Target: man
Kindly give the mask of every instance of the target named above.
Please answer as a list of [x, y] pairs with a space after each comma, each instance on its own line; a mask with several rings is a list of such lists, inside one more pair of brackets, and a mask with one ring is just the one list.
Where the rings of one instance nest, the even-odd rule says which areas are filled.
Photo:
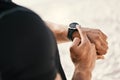
[[[59, 60], [59, 54], [58, 52], [56, 40], [59, 42], [65, 42], [70, 41], [67, 37], [68, 30], [61, 25], [60, 26], [49, 22], [44, 22], [40, 17], [30, 10], [15, 4], [10, 1], [12, 0], [0, 0], [0, 25], [2, 29], [2, 39], [3, 45], [1, 45], [3, 48], [0, 55], [0, 65], [1, 79], [4, 80], [54, 80], [54, 79], [58, 80], [61, 78], [62, 80], [66, 80], [64, 73]], [[106, 37], [101, 31], [99, 31], [91, 29], [86, 29], [82, 28], [82, 32], [79, 27], [77, 27], [77, 31], [72, 34], [73, 38], [73, 44], [70, 49], [71, 55], [72, 60], [75, 65], [75, 72], [73, 76], [73, 80], [90, 80], [91, 78], [91, 73], [95, 63], [96, 57], [96, 53], [101, 56], [106, 53], [107, 48]], [[101, 48], [101, 44], [104, 45], [105, 49]], [[99, 34], [94, 35], [93, 32]], [[61, 37], [59, 35], [65, 35]], [[95, 38], [97, 37], [98, 39]]]

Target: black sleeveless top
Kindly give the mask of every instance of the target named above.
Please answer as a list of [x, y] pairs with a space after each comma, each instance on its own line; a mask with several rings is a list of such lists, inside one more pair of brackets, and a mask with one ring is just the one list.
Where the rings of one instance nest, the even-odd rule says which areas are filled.
[[36, 14], [32, 11], [23, 7], [17, 5], [11, 2], [4, 2], [1, 0], [0, 1], [0, 27], [2, 31], [1, 32], [1, 46], [2, 48], [0, 54], [0, 80], [54, 80], [56, 76], [57, 71], [58, 72], [61, 74], [62, 78], [62, 80], [66, 80], [66, 78], [61, 65], [60, 61], [59, 54], [56, 42], [52, 32], [47, 28], [43, 20]]

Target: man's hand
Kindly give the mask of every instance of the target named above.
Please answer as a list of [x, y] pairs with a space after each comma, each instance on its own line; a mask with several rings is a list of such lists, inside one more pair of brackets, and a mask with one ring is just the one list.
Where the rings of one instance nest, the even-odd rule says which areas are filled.
[[97, 58], [96, 52], [95, 45], [90, 42], [85, 32], [84, 32], [79, 28], [81, 27], [77, 27], [79, 34], [80, 32], [81, 40], [80, 39], [76, 37], [74, 38], [72, 46], [70, 48], [71, 58], [75, 66], [75, 70], [73, 78], [73, 80], [90, 80], [91, 78], [91, 73], [95, 65], [95, 62]]
[[[90, 42], [95, 44], [96, 50], [98, 55], [98, 59], [101, 55], [103, 55], [107, 53], [108, 45], [107, 41], [105, 40], [107, 40], [107, 36], [101, 31], [98, 29], [84, 28], [80, 29], [85, 33], [86, 33], [86, 36], [87, 34], [89, 41], [90, 39]], [[78, 33], [77, 31], [73, 33], [73, 37], [79, 37], [80, 39], [79, 31]]]

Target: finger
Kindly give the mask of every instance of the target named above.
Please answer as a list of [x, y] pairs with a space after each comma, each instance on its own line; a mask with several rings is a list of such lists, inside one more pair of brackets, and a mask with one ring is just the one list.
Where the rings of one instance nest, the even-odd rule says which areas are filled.
[[84, 37], [83, 33], [80, 27], [80, 25], [76, 25], [76, 27], [78, 31], [81, 38], [81, 41], [83, 41]]
[[73, 45], [72, 43], [73, 46], [78, 46], [80, 43], [80, 39], [77, 37], [75, 37], [73, 41]]
[[98, 39], [100, 40], [96, 41], [96, 48], [99, 55], [103, 55], [107, 53], [108, 45], [108, 43], [104, 40], [100, 38]]
[[107, 37], [101, 30], [97, 29], [96, 28], [97, 33], [105, 40], [107, 39]]
[[86, 41], [90, 42], [87, 37], [86, 33], [82, 31], [79, 25], [76, 26], [76, 27], [80, 35], [81, 39], [81, 43], [85, 42]]
[[107, 53], [108, 48], [108, 44], [107, 41], [100, 38], [101, 40], [101, 46], [100, 44], [101, 49], [100, 51], [98, 47], [99, 53], [101, 50], [101, 54], [100, 52], [99, 54], [103, 55]]
[[75, 39], [74, 37], [72, 44], [69, 49], [70, 49], [72, 59], [75, 55], [77, 53], [74, 51], [76, 51], [79, 44], [80, 44], [80, 40], [77, 36]]
[[80, 43], [80, 39], [77, 37], [75, 38], [74, 38], [71, 46], [70, 47], [70, 51], [74, 51], [75, 47], [76, 49], [77, 47]]
[[97, 59], [97, 56], [95, 46], [92, 42], [91, 45], [91, 50], [92, 52], [88, 54], [92, 56], [90, 57], [95, 60]]
[[[102, 55], [106, 53], [108, 48], [108, 44], [106, 40], [104, 40], [103, 38], [101, 38], [101, 36], [97, 36], [95, 37], [96, 36], [91, 33], [88, 34], [88, 37], [91, 42], [91, 43], [94, 43], [96, 47], [96, 50], [97, 50], [97, 54]], [[93, 35], [93, 36], [90, 36], [90, 35]], [[94, 36], [94, 37], [93, 37]], [[94, 37], [95, 37], [95, 38]]]
[[104, 59], [104, 56], [102, 55], [97, 55], [97, 59]]
[[102, 34], [103, 39], [107, 40], [107, 36], [102, 32], [100, 30], [101, 36]]

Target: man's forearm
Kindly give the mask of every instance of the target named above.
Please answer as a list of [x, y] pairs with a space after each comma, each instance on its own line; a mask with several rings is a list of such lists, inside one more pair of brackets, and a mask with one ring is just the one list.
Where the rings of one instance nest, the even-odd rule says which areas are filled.
[[68, 31], [68, 27], [67, 27], [63, 25], [57, 24], [50, 22], [46, 21], [46, 24], [50, 29], [53, 33], [56, 39], [57, 43], [62, 43], [71, 41], [67, 38]]
[[73, 76], [72, 80], [91, 80], [91, 74], [88, 70], [88, 72], [77, 71], [79, 72], [75, 72]]

